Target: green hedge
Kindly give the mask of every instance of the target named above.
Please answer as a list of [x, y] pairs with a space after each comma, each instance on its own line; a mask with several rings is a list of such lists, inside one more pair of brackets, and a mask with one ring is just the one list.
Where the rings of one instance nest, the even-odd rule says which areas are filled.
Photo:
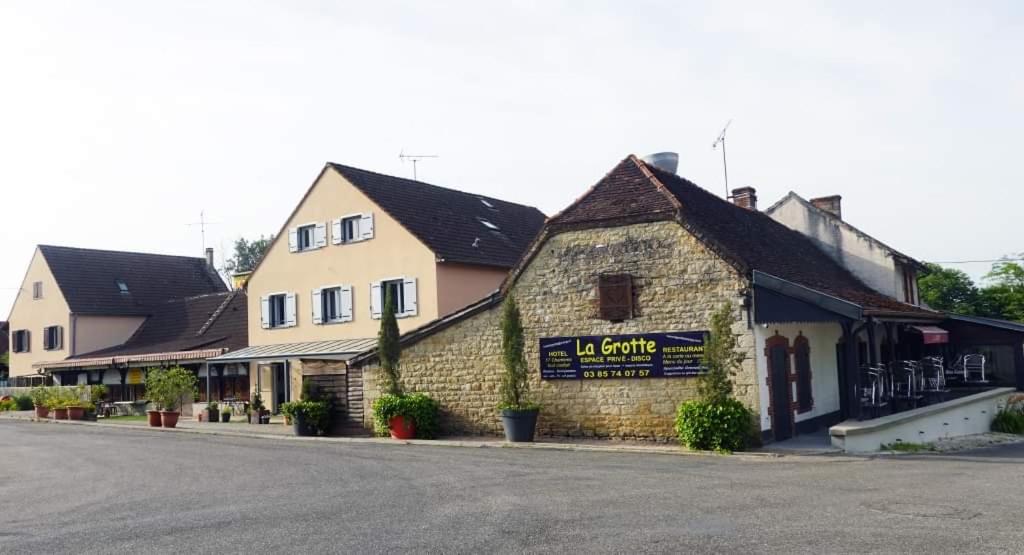
[[676, 432], [681, 443], [692, 449], [728, 452], [745, 450], [752, 434], [753, 416], [750, 410], [739, 401], [733, 398], [727, 398], [716, 403], [697, 400], [686, 401], [679, 406], [676, 419]]

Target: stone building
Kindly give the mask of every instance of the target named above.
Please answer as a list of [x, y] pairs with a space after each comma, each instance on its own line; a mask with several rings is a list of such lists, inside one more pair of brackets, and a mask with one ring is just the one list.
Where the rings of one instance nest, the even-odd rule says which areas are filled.
[[[605, 338], [612, 342], [638, 336], [692, 340], [708, 330], [711, 315], [723, 305], [731, 305], [735, 319], [733, 330], [747, 358], [734, 379], [736, 396], [759, 414], [764, 437], [782, 439], [840, 421], [855, 412], [858, 372], [846, 372], [881, 352], [875, 333], [889, 325], [939, 322], [940, 314], [902, 302], [873, 290], [828, 256], [806, 236], [757, 211], [754, 194], [736, 194], [736, 204], [721, 199], [666, 169], [629, 156], [569, 207], [552, 217], [497, 293], [462, 310], [406, 333], [402, 338], [402, 383], [407, 390], [425, 392], [439, 401], [446, 433], [499, 434], [502, 429], [496, 408], [502, 371], [499, 326], [502, 300], [513, 295], [522, 311], [533, 397], [542, 405], [538, 432], [548, 435], [665, 439], [672, 437], [677, 404], [696, 395], [693, 372], [670, 373], [667, 360], [653, 372], [612, 370], [558, 374], [545, 367], [550, 345], [586, 338]], [[369, 351], [349, 360], [350, 373], [361, 373], [367, 407], [379, 394], [375, 352]], [[369, 427], [373, 416], [366, 410], [363, 423]]]

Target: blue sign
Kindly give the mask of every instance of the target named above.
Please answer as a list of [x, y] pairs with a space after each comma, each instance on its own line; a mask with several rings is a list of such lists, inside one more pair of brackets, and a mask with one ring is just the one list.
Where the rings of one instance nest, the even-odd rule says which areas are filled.
[[704, 351], [705, 331], [598, 336], [560, 337], [540, 338], [541, 379], [596, 379], [680, 377], [696, 376], [704, 371], [701, 362]]

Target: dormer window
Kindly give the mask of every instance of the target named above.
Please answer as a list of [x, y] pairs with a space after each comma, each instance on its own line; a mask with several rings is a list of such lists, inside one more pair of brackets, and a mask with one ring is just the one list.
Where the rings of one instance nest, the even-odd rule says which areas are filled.
[[121, 294], [125, 295], [130, 293], [127, 285], [123, 279], [117, 279], [115, 283], [118, 289]]
[[478, 221], [483, 225], [489, 229], [493, 231], [499, 231], [500, 227], [486, 219], [482, 218], [478, 218]]
[[489, 209], [494, 210], [496, 210], [496, 208], [492, 203], [485, 199], [481, 198], [480, 197], [480, 202]]

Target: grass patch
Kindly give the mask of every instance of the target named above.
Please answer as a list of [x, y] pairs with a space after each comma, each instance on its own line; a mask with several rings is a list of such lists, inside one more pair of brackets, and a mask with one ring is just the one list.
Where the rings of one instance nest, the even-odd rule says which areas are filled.
[[120, 416], [114, 416], [108, 417], [101, 419], [101, 421], [108, 422], [116, 422], [147, 421], [149, 417], [146, 415], [124, 415]]
[[935, 445], [928, 443], [918, 443], [897, 441], [889, 444], [882, 444], [879, 450], [886, 451], [902, 452], [913, 453], [936, 451]]

